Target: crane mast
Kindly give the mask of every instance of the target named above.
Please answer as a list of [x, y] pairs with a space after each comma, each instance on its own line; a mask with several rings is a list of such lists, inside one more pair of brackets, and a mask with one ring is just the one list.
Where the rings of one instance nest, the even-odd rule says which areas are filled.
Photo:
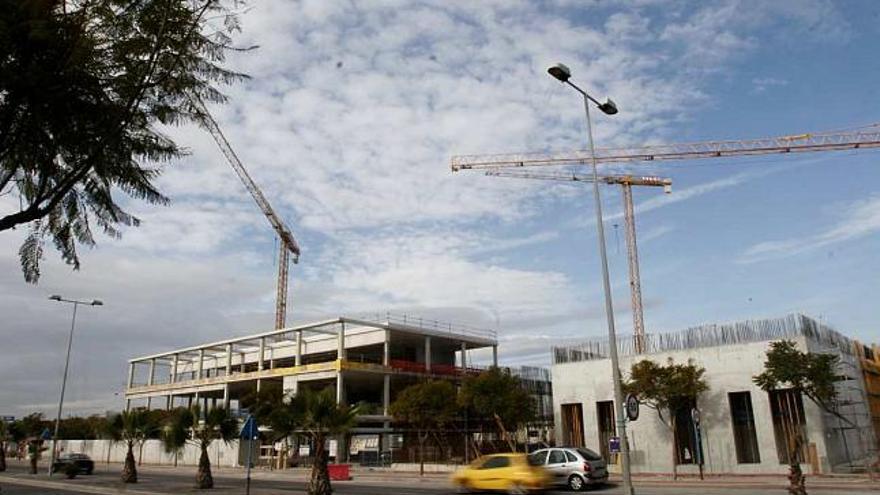
[[[662, 187], [666, 193], [671, 192], [672, 181], [667, 178], [648, 176], [613, 175], [611, 176], [599, 176], [598, 181], [605, 184], [621, 186], [623, 195], [625, 228], [628, 257], [629, 278], [633, 323], [634, 345], [636, 352], [640, 354], [645, 351], [645, 330], [636, 236], [634, 207], [632, 196], [632, 186]], [[484, 174], [488, 176], [543, 180], [564, 181], [592, 183], [593, 179], [592, 175], [560, 174], [514, 170], [490, 169]]]
[[219, 148], [278, 236], [279, 240], [278, 276], [277, 280], [275, 326], [276, 330], [286, 327], [286, 316], [290, 254], [293, 254], [293, 263], [298, 263], [300, 254], [300, 248], [292, 233], [271, 205], [249, 174], [226, 138], [218, 124], [200, 99], [193, 102], [202, 115], [203, 122]]

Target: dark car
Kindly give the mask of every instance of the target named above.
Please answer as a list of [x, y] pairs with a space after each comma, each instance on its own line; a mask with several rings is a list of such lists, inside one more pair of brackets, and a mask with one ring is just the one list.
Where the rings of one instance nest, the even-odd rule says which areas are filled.
[[580, 491], [589, 486], [600, 485], [608, 481], [608, 475], [606, 463], [600, 455], [589, 449], [581, 447], [558, 447], [538, 450], [530, 454], [530, 462], [534, 465], [543, 466], [548, 472], [552, 479], [551, 483], [558, 486], [566, 486], [575, 491]]
[[52, 472], [63, 472], [66, 465], [73, 464], [79, 468], [79, 472], [83, 474], [92, 475], [94, 468], [94, 463], [87, 455], [78, 453], [72, 453], [68, 454], [62, 454], [56, 459], [52, 467]]

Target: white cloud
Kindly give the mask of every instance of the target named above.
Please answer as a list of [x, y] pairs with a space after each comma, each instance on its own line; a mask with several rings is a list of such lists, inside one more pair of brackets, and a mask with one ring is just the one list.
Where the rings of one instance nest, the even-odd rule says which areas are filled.
[[742, 263], [752, 263], [792, 256], [822, 248], [835, 244], [855, 240], [875, 233], [880, 231], [880, 196], [876, 195], [865, 199], [846, 204], [839, 213], [840, 220], [834, 225], [822, 231], [809, 235], [786, 239], [761, 242], [747, 248], [738, 261]]
[[[527, 2], [344, 2], [265, 0], [246, 13], [241, 46], [259, 45], [260, 49], [233, 57], [233, 66], [254, 76], [247, 84], [229, 89], [230, 105], [213, 109], [232, 145], [278, 211], [296, 233], [305, 251], [300, 265], [292, 267], [291, 322], [358, 311], [404, 310], [483, 325], [500, 320], [503, 334], [573, 335], [603, 318], [598, 296], [578, 282], [579, 272], [540, 268], [515, 250], [556, 241], [556, 226], [529, 223], [572, 193], [534, 181], [506, 181], [449, 172], [448, 159], [453, 154], [501, 151], [582, 148], [581, 101], [546, 74], [546, 67], [561, 60], [597, 95], [612, 94], [623, 111], [597, 126], [597, 141], [611, 145], [664, 141], [675, 127], [709, 100], [708, 83], [683, 71], [692, 61], [688, 46], [701, 42], [722, 55], [712, 67], [724, 67], [752, 46], [753, 18], [740, 18], [732, 8], [693, 12], [676, 1], [637, 0], [610, 7], [576, 2], [557, 7]], [[15, 254], [23, 232], [0, 233], [0, 314], [4, 315], [3, 329], [16, 333], [2, 352], [0, 404], [47, 404], [57, 391], [58, 359], [69, 314], [44, 300], [51, 292], [106, 299], [107, 305], [84, 317], [74, 363], [77, 378], [70, 391], [70, 405], [98, 411], [122, 404], [113, 395], [125, 378], [125, 358], [267, 328], [273, 322], [275, 272], [272, 232], [208, 136], [192, 127], [167, 131], [193, 152], [186, 160], [167, 168], [159, 186], [175, 200], [170, 208], [131, 205], [144, 222], [140, 229], [129, 229], [122, 241], [101, 240], [99, 248], [83, 253], [83, 272], [73, 273], [50, 253], [40, 287], [23, 284]], [[640, 203], [640, 213], [750, 180], [750, 175], [738, 175]], [[791, 28], [824, 19], [798, 14]], [[644, 233], [645, 239], [669, 232], [662, 226]], [[18, 204], [8, 196], [1, 198], [3, 211]], [[541, 342], [519, 354], [538, 355]], [[709, 35], [720, 26], [726, 34], [715, 40]], [[676, 9], [667, 17], [650, 9]]]
[[753, 86], [752, 91], [754, 93], [761, 93], [765, 92], [768, 88], [775, 87], [780, 87], [788, 85], [789, 81], [785, 79], [782, 79], [770, 77], [764, 77], [760, 78], [753, 78], [752, 81]]

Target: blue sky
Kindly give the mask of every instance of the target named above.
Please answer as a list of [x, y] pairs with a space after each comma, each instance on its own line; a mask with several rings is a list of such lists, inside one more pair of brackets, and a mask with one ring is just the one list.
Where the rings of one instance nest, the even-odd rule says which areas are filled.
[[[854, 127], [880, 121], [880, 65], [875, 62], [880, 39], [880, 5], [870, 1], [634, 0], [617, 2], [341, 2], [276, 0], [254, 3], [245, 14], [240, 43], [260, 48], [229, 61], [253, 79], [228, 91], [230, 104], [214, 109], [230, 141], [303, 245], [302, 263], [293, 268], [289, 322], [360, 312], [394, 310], [501, 329], [503, 363], [549, 364], [549, 346], [605, 333], [592, 201], [588, 187], [450, 173], [449, 158], [454, 154], [581, 149], [585, 146], [581, 101], [544, 71], [556, 61], [568, 64], [583, 87], [614, 98], [622, 111], [616, 117], [596, 116], [595, 127], [599, 146], [761, 137]], [[0, 235], [0, 311], [9, 344], [0, 349], [0, 404], [15, 414], [52, 407], [69, 311], [44, 299], [51, 293], [106, 300], [106, 306], [80, 313], [70, 393], [71, 410], [92, 411], [118, 407], [127, 357], [268, 329], [273, 324], [275, 242], [269, 228], [207, 135], [194, 128], [167, 131], [193, 151], [190, 157], [167, 168], [160, 184], [175, 202], [167, 209], [133, 204], [144, 225], [85, 254], [82, 271], [73, 273], [51, 253], [39, 287], [22, 282], [15, 254], [22, 234]], [[650, 333], [699, 324], [804, 311], [864, 340], [876, 340], [880, 198], [876, 151], [862, 151], [638, 165], [643, 172], [672, 177], [675, 191], [668, 197], [656, 190], [635, 191], [646, 323]], [[631, 329], [625, 252], [619, 191], [602, 188], [618, 327], [625, 333]]]

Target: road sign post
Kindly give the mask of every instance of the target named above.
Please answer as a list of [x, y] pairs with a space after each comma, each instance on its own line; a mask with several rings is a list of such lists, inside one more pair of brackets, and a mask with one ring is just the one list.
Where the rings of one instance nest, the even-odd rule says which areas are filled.
[[700, 424], [701, 420], [701, 415], [699, 410], [695, 408], [692, 408], [691, 413], [692, 422], [694, 426], [695, 449], [695, 459], [698, 465], [700, 479], [704, 480], [703, 465], [702, 445], [701, 434], [701, 428]]
[[248, 415], [242, 428], [240, 436], [241, 440], [247, 440], [248, 444], [247, 469], [246, 482], [246, 495], [249, 495], [250, 491], [253, 444], [258, 437], [259, 434], [258, 427], [254, 418], [252, 415]]

